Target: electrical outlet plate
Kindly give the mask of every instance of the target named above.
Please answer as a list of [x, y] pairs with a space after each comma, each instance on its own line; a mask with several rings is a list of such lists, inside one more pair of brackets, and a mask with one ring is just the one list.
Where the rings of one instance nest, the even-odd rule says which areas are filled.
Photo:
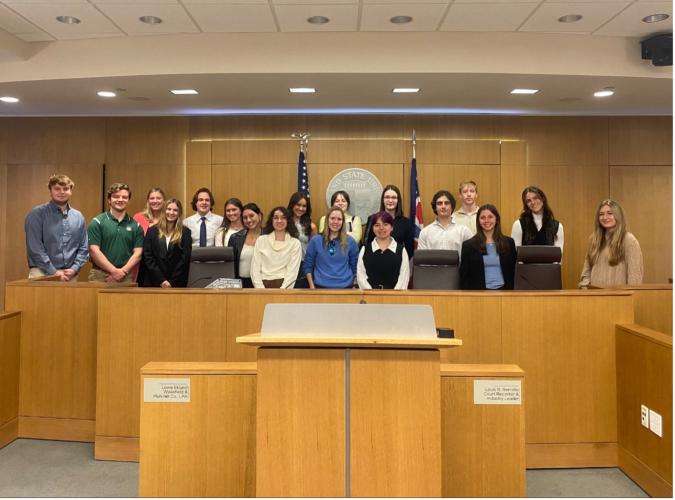
[[662, 420], [662, 416], [651, 409], [649, 412], [649, 426], [650, 430], [660, 437], [663, 437]]
[[649, 425], [649, 409], [645, 405], [641, 405], [641, 423], [643, 427], [647, 428], [651, 427]]

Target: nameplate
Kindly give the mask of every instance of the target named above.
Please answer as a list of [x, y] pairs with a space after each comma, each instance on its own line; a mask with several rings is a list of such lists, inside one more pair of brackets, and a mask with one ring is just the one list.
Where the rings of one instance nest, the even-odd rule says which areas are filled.
[[474, 380], [474, 404], [479, 405], [521, 405], [521, 380]]
[[190, 403], [190, 378], [173, 379], [165, 378], [144, 378], [144, 402], [184, 403]]

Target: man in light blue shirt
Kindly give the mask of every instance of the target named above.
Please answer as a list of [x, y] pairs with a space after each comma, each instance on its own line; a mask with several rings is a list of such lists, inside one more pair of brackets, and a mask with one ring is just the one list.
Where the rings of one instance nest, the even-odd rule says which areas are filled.
[[73, 181], [66, 175], [52, 175], [48, 183], [51, 199], [48, 203], [34, 207], [29, 213], [25, 220], [26, 245], [30, 279], [48, 276], [57, 276], [62, 281], [76, 281], [80, 269], [88, 259], [88, 240], [86, 223], [82, 213], [70, 206], [69, 202], [74, 185]]

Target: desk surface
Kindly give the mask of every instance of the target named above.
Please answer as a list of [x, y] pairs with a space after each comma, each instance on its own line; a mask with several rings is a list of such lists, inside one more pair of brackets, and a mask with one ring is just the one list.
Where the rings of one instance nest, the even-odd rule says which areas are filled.
[[286, 347], [351, 347], [371, 347], [394, 348], [421, 349], [452, 347], [461, 346], [463, 342], [459, 339], [433, 338], [383, 338], [343, 337], [337, 338], [319, 337], [279, 337], [275, 336], [265, 337], [257, 333], [235, 338], [237, 343], [260, 347], [271, 347], [275, 346]]

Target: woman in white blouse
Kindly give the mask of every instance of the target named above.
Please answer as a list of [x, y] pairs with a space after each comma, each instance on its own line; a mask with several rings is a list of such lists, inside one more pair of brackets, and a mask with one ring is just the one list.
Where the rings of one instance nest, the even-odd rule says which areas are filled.
[[263, 229], [263, 235], [256, 239], [250, 271], [252, 283], [255, 288], [281, 288], [285, 289], [293, 286], [298, 276], [302, 254], [300, 242], [297, 238], [297, 230], [294, 224], [290, 222], [292, 217], [290, 211], [284, 207], [280, 206], [274, 208], [270, 213]]

